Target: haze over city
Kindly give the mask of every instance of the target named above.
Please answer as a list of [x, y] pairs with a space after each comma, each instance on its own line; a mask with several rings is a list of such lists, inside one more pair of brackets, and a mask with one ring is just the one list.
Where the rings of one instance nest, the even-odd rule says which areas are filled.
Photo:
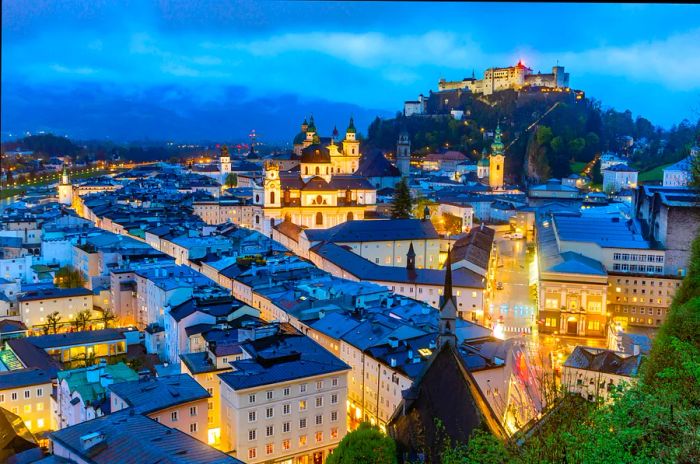
[[401, 101], [432, 89], [437, 78], [458, 79], [481, 73], [487, 68], [522, 61], [536, 71], [547, 72], [557, 61], [573, 74], [572, 86], [583, 89], [606, 106], [631, 111], [665, 127], [693, 117], [700, 106], [700, 25], [691, 5], [600, 5], [554, 4], [542, 9], [526, 4], [468, 4], [409, 2], [397, 10], [395, 2], [317, 2], [185, 1], [151, 2], [137, 1], [76, 3], [3, 1], [2, 88], [3, 139], [28, 131], [49, 131], [81, 138], [202, 140], [245, 137], [252, 127], [269, 141], [279, 142], [293, 135], [292, 126], [312, 112], [328, 123], [341, 124], [353, 113], [363, 133], [374, 116], [389, 117], [401, 109]]

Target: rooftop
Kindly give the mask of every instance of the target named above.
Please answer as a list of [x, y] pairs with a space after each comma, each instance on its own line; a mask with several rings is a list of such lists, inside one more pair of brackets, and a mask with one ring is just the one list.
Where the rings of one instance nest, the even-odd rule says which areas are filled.
[[568, 367], [582, 369], [604, 373], [633, 377], [637, 375], [641, 360], [641, 355], [630, 355], [606, 349], [582, 346], [577, 346], [564, 363], [564, 367]]
[[34, 385], [45, 384], [50, 384], [52, 380], [49, 372], [38, 368], [26, 368], [22, 369], [0, 372], [0, 390], [5, 390]]
[[116, 383], [109, 386], [110, 391], [126, 402], [130, 406], [134, 407], [137, 412], [145, 414], [189, 402], [207, 398], [211, 395], [190, 376], [186, 374], [180, 374], [171, 376], [154, 378], [150, 377], [126, 382]]
[[418, 219], [393, 219], [389, 220], [360, 220], [348, 221], [327, 229], [308, 229], [304, 231], [309, 241], [314, 242], [320, 241], [339, 242], [362, 242], [408, 240], [438, 239], [439, 236], [431, 222]]
[[[202, 463], [215, 464], [241, 464], [242, 462], [197, 440], [176, 429], [172, 429], [140, 414], [134, 414], [134, 410], [124, 410], [51, 433], [51, 440], [65, 447], [72, 454], [94, 464], [106, 464], [117, 463], [130, 464], [149, 463], [192, 464]], [[85, 450], [83, 445], [84, 437], [95, 433], [99, 437], [103, 437], [103, 442]]]
[[275, 333], [274, 335], [243, 343], [242, 348], [251, 355], [251, 359], [235, 361], [231, 363], [235, 370], [218, 375], [221, 380], [235, 390], [251, 388], [337, 372], [349, 371], [349, 366], [306, 336], [298, 333]]

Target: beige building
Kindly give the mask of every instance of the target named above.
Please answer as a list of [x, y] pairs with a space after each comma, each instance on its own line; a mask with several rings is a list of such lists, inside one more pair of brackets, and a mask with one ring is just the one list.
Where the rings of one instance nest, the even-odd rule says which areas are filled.
[[288, 332], [250, 341], [242, 345], [243, 350], [251, 355], [251, 359], [233, 362], [234, 371], [221, 374], [222, 430], [221, 438], [223, 449], [250, 464], [272, 462], [303, 464], [322, 463], [346, 433], [347, 373], [350, 367], [304, 335]]
[[607, 296], [608, 310], [612, 315], [613, 321], [619, 323], [624, 330], [629, 326], [641, 326], [658, 328], [665, 320], [675, 293], [683, 280], [677, 276], [658, 276], [639, 274], [634, 275], [618, 273], [611, 273], [609, 277], [608, 298]]
[[48, 372], [37, 368], [24, 368], [22, 369], [0, 372], [0, 407], [4, 408], [21, 417], [28, 429], [35, 434], [55, 429], [55, 424], [52, 423], [52, 409], [51, 405], [52, 379]]
[[190, 376], [185, 374], [171, 376], [143, 379], [132, 381], [116, 383], [109, 386], [110, 392], [111, 411], [115, 412], [130, 407], [135, 408], [136, 412], [143, 414], [166, 426], [179, 430], [207, 444], [208, 434], [208, 407], [209, 393]]
[[91, 291], [83, 288], [64, 289], [58, 288], [53, 288], [46, 290], [38, 290], [26, 292], [18, 298], [21, 319], [27, 327], [37, 329], [47, 326], [49, 315], [56, 312], [61, 316], [61, 324], [71, 323], [79, 312], [86, 310], [93, 311], [93, 296]]

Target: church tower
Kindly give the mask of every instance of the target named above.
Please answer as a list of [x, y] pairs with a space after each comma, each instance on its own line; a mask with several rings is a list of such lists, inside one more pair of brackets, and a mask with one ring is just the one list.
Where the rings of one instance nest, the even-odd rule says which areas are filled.
[[66, 167], [64, 166], [61, 181], [58, 186], [58, 199], [59, 203], [64, 205], [71, 206], [72, 202], [72, 187]]
[[399, 170], [402, 177], [409, 177], [410, 173], [410, 157], [411, 149], [410, 140], [408, 132], [404, 129], [399, 135], [396, 152], [396, 166]]
[[492, 189], [497, 190], [503, 189], [504, 185], [504, 172], [505, 152], [504, 145], [501, 139], [502, 135], [499, 123], [496, 129], [494, 140], [491, 146], [491, 152], [489, 164], [489, 184]]
[[457, 344], [456, 332], [457, 304], [452, 292], [451, 250], [448, 250], [447, 258], [445, 262], [446, 267], [444, 287], [440, 303], [440, 315], [438, 339], [437, 343], [439, 348], [445, 344], [450, 342], [455, 348]]
[[307, 146], [312, 144], [315, 143], [314, 141], [316, 134], [316, 128], [313, 116], [311, 114], [310, 119], [305, 131], [306, 133], [306, 140], [304, 145]]
[[489, 161], [487, 151], [485, 147], [482, 152], [482, 157], [477, 163], [477, 179], [483, 179], [489, 176]]
[[345, 138], [342, 142], [342, 148], [343, 154], [346, 159], [343, 167], [340, 172], [342, 174], [353, 174], [357, 169], [359, 165], [360, 151], [360, 143], [356, 136], [356, 130], [353, 119], [351, 116], [346, 133]]
[[223, 144], [219, 158], [219, 166], [220, 182], [223, 186], [225, 184], [227, 176], [231, 173], [231, 160], [227, 146]]
[[264, 176], [264, 198], [263, 205], [267, 208], [277, 208], [281, 207], [281, 184], [279, 172], [279, 166], [273, 162], [269, 161], [265, 163]]

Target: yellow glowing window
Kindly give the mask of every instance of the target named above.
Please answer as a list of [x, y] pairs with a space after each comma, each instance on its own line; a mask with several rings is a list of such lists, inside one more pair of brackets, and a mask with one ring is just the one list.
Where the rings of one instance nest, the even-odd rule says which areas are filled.
[[426, 348], [420, 348], [418, 351], [421, 356], [428, 357], [432, 354], [432, 351], [430, 349]]

